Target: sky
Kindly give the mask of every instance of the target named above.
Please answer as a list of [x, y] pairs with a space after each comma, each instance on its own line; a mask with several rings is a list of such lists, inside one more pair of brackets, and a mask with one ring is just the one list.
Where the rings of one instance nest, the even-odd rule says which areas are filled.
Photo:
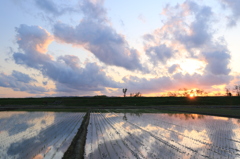
[[107, 0], [2, 0], [0, 4], [0, 18], [2, 22], [0, 26], [1, 33], [0, 40], [0, 98], [12, 97], [91, 96], [98, 95], [123, 96], [122, 88], [127, 88], [127, 94], [140, 92], [144, 96], [164, 96], [172, 92], [185, 88], [189, 90], [198, 89], [204, 90], [209, 95], [224, 95], [226, 87], [234, 93], [233, 87], [240, 84], [240, 44], [240, 1], [232, 0], [173, 0], [169, 1], [139, 0], [130, 1], [126, 0], [117, 1]]

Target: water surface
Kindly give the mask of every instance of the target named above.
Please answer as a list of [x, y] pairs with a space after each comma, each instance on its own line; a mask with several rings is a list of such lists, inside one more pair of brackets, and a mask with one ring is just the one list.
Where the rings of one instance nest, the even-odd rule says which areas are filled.
[[46, 158], [54, 158], [58, 159], [62, 157], [64, 153], [67, 149], [81, 124], [83, 117], [85, 113], [65, 113], [43, 112], [0, 112], [0, 158], [3, 159], [23, 158], [24, 159], [33, 158], [37, 159]]
[[98, 158], [99, 155], [103, 158], [129, 158], [129, 159], [136, 158], [161, 158], [159, 159], [168, 158], [198, 158], [240, 158], [240, 120], [238, 119], [203, 115], [191, 114], [152, 114], [106, 113], [92, 113], [88, 130], [86, 145], [85, 149], [86, 153], [85, 158]]

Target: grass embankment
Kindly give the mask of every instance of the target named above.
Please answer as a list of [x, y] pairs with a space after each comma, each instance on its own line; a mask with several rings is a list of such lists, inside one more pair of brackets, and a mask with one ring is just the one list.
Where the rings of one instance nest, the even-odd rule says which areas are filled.
[[84, 157], [84, 150], [86, 139], [87, 133], [87, 129], [89, 122], [90, 117], [90, 113], [88, 112], [87, 112], [77, 133], [72, 141], [71, 145], [69, 146], [67, 151], [64, 154], [63, 159], [83, 159]]
[[195, 113], [213, 115], [225, 116], [232, 117], [236, 117], [240, 118], [240, 97], [198, 97], [194, 98], [180, 97], [122, 97], [98, 97], [64, 97], [42, 98], [4, 98], [0, 99], [0, 111], [8, 110], [27, 111], [46, 111], [77, 112], [85, 112], [88, 110], [99, 110], [103, 111], [103, 109], [122, 109], [121, 111], [123, 112], [127, 110], [129, 112], [133, 111], [133, 113], [140, 112], [140, 113], [155, 112], [163, 112], [167, 113], [171, 112], [180, 113]]
[[119, 106], [148, 106], [171, 105], [239, 105], [240, 103], [240, 97], [198, 97], [194, 98], [180, 97], [124, 97], [126, 98], [120, 97], [54, 97], [52, 98], [1, 98], [0, 100], [0, 104], [1, 106], [12, 105], [24, 105], [22, 106], [30, 105], [43, 106], [47, 106], [51, 105], [52, 106], [56, 105], [69, 106], [79, 106], [77, 107], [86, 106], [92, 106], [96, 107], [103, 106], [114, 106], [112, 107]]

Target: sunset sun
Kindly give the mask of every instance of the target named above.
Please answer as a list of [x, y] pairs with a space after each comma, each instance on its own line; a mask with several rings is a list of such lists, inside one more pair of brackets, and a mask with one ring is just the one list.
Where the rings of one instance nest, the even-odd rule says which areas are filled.
[[190, 94], [189, 97], [192, 98], [194, 97], [194, 94]]

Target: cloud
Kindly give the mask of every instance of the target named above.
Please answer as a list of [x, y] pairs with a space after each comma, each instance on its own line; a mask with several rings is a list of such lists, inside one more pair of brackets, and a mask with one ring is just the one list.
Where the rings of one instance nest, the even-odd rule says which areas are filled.
[[170, 89], [172, 88], [173, 84], [170, 77], [165, 76], [156, 78], [149, 79], [145, 78], [140, 78], [136, 76], [128, 76], [123, 78], [124, 84], [129, 91], [129, 92], [134, 93], [139, 92], [139, 91], [144, 94], [153, 93], [158, 93], [165, 90]]
[[[17, 33], [17, 43], [19, 44], [19, 48], [25, 53], [14, 53], [13, 57], [16, 63], [29, 67], [34, 68], [42, 72], [44, 76], [52, 80], [56, 83], [56, 91], [62, 91], [67, 89], [65, 88], [84, 91], [95, 91], [104, 90], [104, 87], [109, 87], [118, 88], [119, 84], [106, 75], [104, 71], [95, 63], [81, 64], [79, 59], [77, 56], [69, 55], [60, 56], [55, 60], [49, 55], [46, 53], [48, 45], [44, 45], [49, 43], [50, 39], [52, 39], [51, 35], [45, 30], [43, 28], [36, 26], [32, 26], [22, 25], [16, 29]], [[40, 51], [45, 49], [45, 52]], [[40, 46], [43, 49], [39, 49]]]
[[143, 34], [143, 39], [146, 41], [154, 41], [155, 39], [154, 35], [149, 34], [145, 34], [144, 36]]
[[66, 56], [62, 56], [58, 57], [58, 62], [60, 62], [64, 63], [74, 69], [75, 68], [80, 68], [80, 59], [78, 57], [71, 55], [64, 55]]
[[[76, 68], [78, 67], [72, 68], [71, 66], [61, 63], [53, 61], [47, 63], [46, 62], [44, 67], [42, 67], [42, 71], [43, 75], [44, 75], [56, 82], [60, 83], [66, 87], [77, 90], [86, 91], [96, 91], [103, 90], [105, 86], [106, 87], [110, 87], [117, 88], [119, 87], [117, 83], [110, 78], [106, 76], [106, 74], [102, 71], [101, 70], [99, 66], [94, 63], [87, 63], [84, 68]], [[57, 91], [62, 89], [57, 88]], [[61, 85], [56, 85], [59, 86]]]
[[36, 5], [41, 9], [49, 13], [51, 13], [55, 15], [59, 15], [60, 13], [60, 12], [57, 7], [55, 3], [53, 1], [49, 0], [35, 0]]
[[[201, 48], [212, 43], [213, 32], [211, 28], [212, 18], [213, 14], [211, 8], [207, 6], [203, 6], [196, 3], [192, 1], [186, 1], [182, 4], [179, 4], [173, 7], [168, 5], [163, 9], [166, 19], [163, 26], [157, 29], [151, 34], [146, 34], [142, 37], [145, 41], [145, 46], [146, 50], [153, 48], [157, 48], [163, 46], [168, 46], [171, 50], [167, 55], [165, 60], [168, 60], [177, 57], [177, 55], [184, 56], [195, 56], [195, 49], [201, 50]], [[159, 50], [163, 50], [164, 53], [165, 48], [159, 48]], [[186, 50], [184, 54], [179, 51]], [[160, 63], [162, 58], [160, 58]]]
[[203, 54], [208, 64], [207, 65], [205, 70], [215, 75], [228, 75], [230, 72], [231, 71], [229, 67], [228, 69], [228, 65], [230, 62], [230, 54], [226, 51], [225, 50], [221, 51], [218, 50], [213, 52], [203, 53]]
[[156, 64], [159, 61], [165, 64], [167, 60], [171, 58], [174, 54], [175, 51], [171, 48], [166, 46], [165, 44], [162, 44], [158, 46], [152, 46], [147, 48], [146, 50], [146, 54], [150, 57], [152, 62]]
[[218, 76], [219, 75], [223, 75], [228, 76], [231, 70], [230, 70], [228, 66], [230, 62], [230, 57], [231, 59], [230, 53], [227, 48], [226, 44], [224, 42], [224, 38], [222, 41], [218, 41], [213, 39], [214, 34], [211, 29], [212, 18], [213, 14], [211, 8], [207, 6], [202, 6], [195, 4], [197, 3], [190, 2], [192, 3], [187, 3], [185, 4], [189, 6], [189, 11], [194, 14], [196, 20], [192, 22], [190, 26], [191, 34], [184, 36], [183, 37], [179, 39], [188, 49], [193, 49], [191, 48], [198, 49], [200, 52], [198, 58], [202, 56], [204, 57], [205, 61], [207, 64], [205, 68], [205, 74], [212, 74], [217, 76], [213, 79], [217, 79], [215, 78], [218, 77], [222, 80], [222, 76]]
[[177, 5], [172, 7], [168, 5], [163, 9], [164, 13], [163, 15], [167, 18], [166, 19], [163, 26], [154, 32], [157, 36], [155, 34], [155, 39], [159, 39], [159, 41], [165, 42], [166, 40], [170, 41], [173, 43], [179, 42], [177, 43], [182, 44], [188, 49], [188, 51], [193, 48], [197, 48], [201, 47], [210, 42], [211, 42], [213, 32], [211, 27], [213, 22], [213, 17], [214, 15], [211, 7], [205, 5], [201, 5], [193, 1], [191, 1], [187, 0], [181, 4], [177, 4]]
[[77, 5], [77, 4], [70, 6], [71, 3], [63, 3], [58, 1], [58, 3], [56, 3], [52, 0], [35, 0], [34, 2], [37, 7], [45, 12], [49, 15], [50, 14], [56, 16], [60, 16], [66, 13], [77, 12], [80, 10], [76, 7]]
[[220, 0], [224, 6], [229, 8], [232, 12], [232, 15], [228, 17], [229, 23], [228, 25], [231, 26], [236, 26], [238, 21], [240, 18], [240, 9], [239, 11], [240, 5], [240, 1], [234, 0]]
[[46, 86], [48, 83], [48, 81], [43, 81], [42, 84]]
[[15, 28], [16, 32], [18, 33], [17, 36], [17, 42], [19, 46], [19, 48], [27, 52], [28, 53], [33, 53], [37, 51], [39, 53], [46, 53], [48, 45], [53, 41], [53, 37], [50, 34], [50, 33], [38, 26], [30, 26], [23, 24], [21, 24], [19, 28]]
[[36, 80], [31, 78], [27, 75], [25, 74], [14, 70], [11, 75], [7, 75], [3, 73], [0, 73], [0, 87], [10, 88], [14, 90], [15, 91], [21, 91], [30, 93], [35, 94], [41, 94], [49, 91], [44, 88], [44, 87], [32, 85], [33, 84], [29, 84], [30, 81], [36, 81]]
[[174, 64], [168, 68], [168, 72], [171, 74], [178, 70], [179, 68], [180, 70], [180, 65], [178, 64]]
[[208, 88], [214, 85], [220, 85], [225, 84], [230, 82], [233, 78], [232, 76], [219, 75], [207, 74], [203, 74], [203, 75], [195, 73], [191, 75], [190, 74], [176, 73], [171, 77], [165, 76], [147, 79], [148, 78], [140, 78], [136, 76], [128, 76], [123, 78], [124, 84], [126, 88], [128, 88], [129, 92], [134, 93], [139, 92], [139, 90], [142, 94], [155, 93], [159, 93], [169, 91], [176, 91], [180, 88], [197, 88], [201, 89]]
[[175, 33], [177, 36], [176, 38], [187, 46], [188, 48], [197, 47], [197, 48], [205, 44], [210, 42], [212, 38], [211, 29], [209, 25], [211, 24], [211, 21], [210, 21], [213, 14], [210, 7], [206, 6], [200, 6], [194, 2], [188, 1], [184, 3], [184, 6], [188, 9], [184, 10], [189, 12], [194, 16], [195, 20], [190, 25], [188, 29], [189, 29], [189, 33], [180, 31]]
[[[46, 78], [54, 81], [57, 93], [62, 92], [73, 92], [77, 94], [80, 91], [99, 91], [103, 92], [110, 88], [119, 88], [124, 85], [135, 92], [142, 91], [145, 93], [150, 93], [174, 89], [185, 86], [194, 87], [200, 86], [207, 87], [218, 84], [227, 84], [232, 78], [229, 67], [231, 56], [230, 52], [227, 47], [227, 44], [217, 39], [214, 23], [215, 10], [208, 6], [200, 4], [202, 2], [188, 0], [175, 6], [167, 5], [164, 9], [161, 16], [163, 24], [150, 33], [142, 35], [144, 48], [146, 55], [141, 56], [137, 49], [131, 47], [124, 35], [118, 33], [111, 23], [107, 15], [107, 11], [104, 7], [104, 0], [80, 0], [78, 7], [81, 18], [77, 25], [59, 21], [52, 26], [53, 35], [44, 29], [38, 26], [19, 25], [16, 29], [17, 35], [16, 37], [19, 50], [13, 53], [13, 58], [16, 64], [21, 65], [39, 70]], [[126, 74], [132, 74], [128, 71], [136, 71], [133, 73], [146, 73], [149, 69], [146, 65], [153, 68], [150, 76], [155, 78], [145, 78], [145, 74], [143, 78], [135, 76], [127, 76], [123, 78], [124, 83], [120, 83], [116, 82], [104, 72], [105, 68], [100, 66], [96, 63], [81, 63], [80, 59], [76, 56], [68, 55], [61, 56], [54, 58], [48, 54], [48, 46], [53, 40], [64, 43], [80, 46], [92, 53], [95, 57], [108, 66], [116, 66], [124, 68], [128, 70]], [[42, 10], [48, 14], [56, 16], [61, 15], [69, 11], [65, 11], [66, 5], [61, 6], [56, 1], [36, 0], [33, 2]], [[181, 64], [177, 61], [185, 59], [195, 59], [203, 63], [197, 73], [187, 74], [187, 70], [179, 69]], [[220, 0], [234, 12], [232, 19], [237, 20], [239, 14], [235, 10], [233, 4], [238, 5], [237, 2], [229, 0]], [[19, 82], [33, 82], [25, 76], [19, 73], [11, 74]], [[140, 58], [148, 56], [145, 60]], [[42, 85], [47, 85], [46, 80]], [[139, 61], [144, 60], [144, 64]]]
[[50, 55], [46, 54], [48, 45], [53, 41], [53, 37], [45, 30], [38, 26], [28, 26], [24, 24], [23, 24], [19, 26], [21, 27], [15, 29], [17, 33], [16, 40], [17, 38], [17, 43], [19, 47], [19, 50], [25, 52], [23, 53], [19, 52], [15, 52], [13, 55], [16, 64], [20, 64], [33, 68], [40, 69], [45, 61], [49, 61], [53, 58]]
[[191, 75], [189, 74], [176, 73], [178, 74], [174, 74], [173, 79], [174, 82], [176, 87], [179, 88], [188, 87], [186, 88], [193, 87], [202, 87], [200, 88], [206, 87], [204, 88], [210, 87], [214, 85], [220, 85], [224, 84], [229, 83], [232, 78], [232, 76], [219, 75], [215, 75], [210, 73], [206, 73], [201, 75], [196, 73]]
[[[199, 4], [192, 1], [186, 1], [173, 7], [167, 5], [164, 9], [164, 15], [166, 16], [166, 20], [163, 26], [156, 29], [153, 33], [144, 35], [143, 37], [147, 56], [149, 56], [151, 60], [155, 65], [159, 63], [166, 64], [172, 60], [176, 60], [190, 58], [197, 59], [206, 63], [202, 67], [202, 73], [195, 73], [191, 75], [189, 74], [178, 73], [170, 75], [171, 85], [166, 89], [170, 88], [193, 87], [210, 87], [213, 85], [228, 84], [233, 77], [229, 74], [231, 70], [229, 67], [231, 56], [224, 39], [215, 39], [212, 37], [216, 36], [213, 31], [212, 26], [214, 18], [214, 14], [211, 7]], [[172, 65], [168, 68], [168, 72], [172, 74], [180, 66], [176, 65]], [[151, 80], [143, 81], [138, 83], [143, 85], [152, 83], [158, 79], [158, 77]]]
[[79, 24], [75, 27], [62, 23], [56, 23], [53, 28], [55, 37], [62, 42], [80, 45], [95, 55], [99, 60], [108, 65], [110, 65], [122, 67], [128, 70], [136, 70], [145, 71], [146, 69], [142, 67], [139, 58], [139, 54], [137, 50], [130, 47], [128, 43], [125, 39], [123, 35], [119, 34], [108, 24], [107, 19], [105, 14], [106, 12], [102, 5], [102, 1], [96, 3], [92, 3], [91, 1], [84, 0], [82, 6], [82, 10], [84, 14], [84, 17]]
[[107, 13], [105, 9], [104, 7], [103, 9], [103, 6], [104, 0], [82, 0], [82, 3], [80, 4], [80, 8], [84, 15], [85, 19], [90, 19], [94, 20], [93, 19], [99, 22], [102, 22], [107, 21], [106, 13]]
[[233, 76], [229, 75], [228, 76], [224, 75], [217, 75], [209, 74], [205, 74], [200, 78], [200, 82], [198, 83], [203, 84], [206, 86], [221, 85], [230, 83], [230, 82], [233, 78]]
[[32, 78], [27, 74], [22, 73], [18, 71], [13, 70], [12, 72], [12, 76], [16, 78], [17, 80], [17, 81], [25, 83], [35, 82], [36, 80]]

